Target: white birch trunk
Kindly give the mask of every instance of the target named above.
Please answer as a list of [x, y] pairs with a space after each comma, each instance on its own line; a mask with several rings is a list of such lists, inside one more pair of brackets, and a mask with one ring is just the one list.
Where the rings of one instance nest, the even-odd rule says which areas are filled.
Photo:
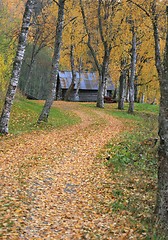
[[80, 87], [81, 77], [82, 63], [82, 59], [80, 56], [79, 61], [78, 71], [79, 73], [79, 78], [77, 83], [75, 95], [74, 99], [75, 101], [79, 101], [80, 97], [79, 99], [79, 91]]
[[[69, 101], [72, 93], [73, 93], [76, 81], [76, 75], [75, 66], [74, 51], [74, 46], [72, 43], [70, 50], [70, 60], [71, 66], [72, 80], [70, 85], [67, 91], [66, 92], [64, 100], [67, 101]], [[74, 96], [73, 99], [74, 101]]]
[[[160, 82], [160, 88], [161, 96], [160, 100], [159, 121], [159, 131], [160, 143], [158, 153], [159, 157], [158, 170], [158, 187], [157, 198], [156, 211], [158, 218], [159, 222], [164, 229], [168, 235], [168, 210], [167, 212], [168, 206], [168, 21], [167, 24], [167, 34], [165, 50], [164, 61], [161, 61], [161, 57], [159, 37], [158, 26], [158, 17], [156, 13], [156, 1], [153, 1], [152, 12], [153, 10], [153, 22], [152, 20], [154, 32], [155, 46], [155, 62]], [[168, 6], [167, 8], [167, 20], [168, 18]]]
[[20, 75], [22, 63], [24, 57], [27, 40], [28, 33], [34, 4], [34, 0], [28, 0], [25, 7], [25, 10], [22, 23], [21, 33], [20, 33], [18, 45], [15, 59], [13, 65], [12, 75], [10, 81], [7, 92], [0, 120], [0, 133], [5, 134], [9, 133], [8, 132], [8, 128], [10, 116], [11, 109], [16, 92]]
[[64, 10], [65, 0], [59, 0], [59, 4], [58, 2], [59, 7], [57, 24], [56, 29], [55, 43], [53, 59], [52, 60], [52, 66], [50, 78], [49, 87], [49, 92], [43, 108], [38, 120], [38, 124], [39, 123], [42, 121], [48, 121], [48, 117], [50, 112], [50, 109], [56, 96], [56, 89], [57, 79], [59, 68], [60, 53], [62, 41], [62, 36], [64, 21]]
[[118, 109], [123, 110], [124, 108], [125, 90], [126, 92], [126, 75], [125, 64], [126, 64], [125, 60], [122, 60], [121, 63], [121, 73], [119, 81], [119, 96], [118, 105]]
[[134, 111], [134, 82], [135, 78], [136, 64], [136, 33], [133, 25], [132, 30], [132, 47], [131, 64], [131, 73], [129, 81], [129, 106], [128, 113], [133, 113]]
[[107, 76], [109, 63], [110, 55], [112, 48], [112, 46], [110, 42], [109, 45], [106, 39], [105, 40], [105, 35], [103, 31], [102, 19], [101, 14], [101, 7], [102, 1], [100, 0], [98, 2], [98, 15], [99, 29], [101, 40], [103, 44], [104, 49], [104, 53], [103, 62], [101, 68], [101, 76], [99, 73], [99, 84], [97, 100], [97, 104], [96, 106], [100, 108], [104, 108], [104, 101], [105, 91], [104, 91], [106, 86]]
[[89, 48], [95, 63], [99, 76], [99, 82], [97, 98], [97, 102], [96, 106], [100, 108], [104, 108], [104, 92], [106, 80], [106, 78], [108, 71], [109, 59], [112, 48], [111, 41], [108, 45], [107, 40], [105, 40], [105, 35], [103, 31], [102, 20], [101, 13], [100, 13], [102, 1], [99, 0], [98, 3], [98, 13], [99, 29], [101, 40], [103, 44], [104, 48], [104, 52], [103, 61], [102, 63], [99, 62], [95, 51], [94, 50], [93, 46], [91, 43], [91, 34], [88, 27], [84, 10], [83, 2], [84, 1], [80, 0], [80, 5], [84, 24], [88, 38], [88, 43], [87, 41], [88, 48]]

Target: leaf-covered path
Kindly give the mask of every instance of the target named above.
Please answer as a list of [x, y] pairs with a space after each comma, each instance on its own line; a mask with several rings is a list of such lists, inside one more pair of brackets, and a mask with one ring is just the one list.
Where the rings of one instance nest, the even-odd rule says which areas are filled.
[[1, 211], [1, 239], [48, 240], [64, 239], [68, 240], [85, 239], [127, 239], [127, 232], [122, 232], [120, 226], [124, 224], [124, 220], [114, 219], [109, 210], [109, 203], [112, 199], [112, 191], [113, 183], [105, 166], [102, 160], [97, 158], [97, 156], [103, 148], [106, 143], [123, 129], [123, 124], [118, 120], [110, 116], [99, 110], [82, 107], [77, 103], [73, 103], [57, 102], [55, 106], [75, 112], [81, 119], [81, 123], [76, 125], [49, 132], [37, 132], [29, 133], [15, 137], [5, 139], [5, 141], [1, 141], [0, 150], [0, 177], [1, 187], [0, 191]]

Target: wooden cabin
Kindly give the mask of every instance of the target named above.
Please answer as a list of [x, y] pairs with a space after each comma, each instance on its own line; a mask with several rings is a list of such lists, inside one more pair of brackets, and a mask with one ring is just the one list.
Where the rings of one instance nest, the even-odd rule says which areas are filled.
[[[76, 82], [74, 88], [74, 90], [71, 95], [70, 98], [71, 101], [90, 102], [95, 102], [97, 101], [98, 83], [99, 82], [98, 78], [98, 74], [94, 72], [88, 72], [82, 73], [81, 72], [80, 77], [78, 71], [76, 74]], [[56, 98], [58, 100], [64, 100], [64, 96], [72, 81], [72, 73], [69, 71], [60, 71], [58, 77], [57, 85]], [[111, 79], [108, 79], [107, 81], [106, 96], [111, 97], [112, 93], [115, 89]], [[76, 93], [77, 88], [79, 88], [78, 95]]]

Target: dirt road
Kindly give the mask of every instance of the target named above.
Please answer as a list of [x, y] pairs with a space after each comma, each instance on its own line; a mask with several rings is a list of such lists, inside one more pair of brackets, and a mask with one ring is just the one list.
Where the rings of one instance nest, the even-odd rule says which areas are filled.
[[103, 163], [104, 160], [97, 157], [107, 143], [119, 133], [123, 128], [123, 124], [118, 120], [110, 116], [99, 110], [82, 107], [77, 103], [71, 103], [59, 102], [56, 106], [67, 111], [72, 111], [81, 118], [81, 123], [50, 132], [39, 132], [29, 133], [5, 140], [1, 143], [0, 150], [1, 171], [0, 175], [1, 187], [1, 208], [2, 214], [1, 223], [1, 239], [48, 240], [59, 240], [64, 239], [68, 240], [87, 239], [122, 239], [123, 234], [117, 226], [116, 219], [110, 214], [109, 205], [112, 197], [112, 181], [109, 175], [107, 168]]

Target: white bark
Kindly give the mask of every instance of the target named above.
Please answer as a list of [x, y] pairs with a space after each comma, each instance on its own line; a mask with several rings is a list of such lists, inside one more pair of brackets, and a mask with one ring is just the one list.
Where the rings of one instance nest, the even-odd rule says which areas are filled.
[[27, 40], [28, 32], [30, 24], [32, 13], [33, 12], [34, 0], [28, 0], [25, 7], [25, 10], [22, 23], [21, 33], [20, 33], [18, 45], [15, 59], [13, 65], [12, 75], [10, 81], [7, 92], [3, 109], [0, 120], [0, 133], [5, 134], [9, 133], [8, 132], [8, 128], [10, 116], [11, 109], [16, 92], [20, 75], [22, 63], [24, 57]]
[[56, 96], [56, 89], [57, 79], [59, 67], [60, 53], [62, 41], [62, 35], [64, 23], [64, 10], [65, 0], [59, 0], [58, 7], [59, 5], [58, 17], [56, 29], [55, 43], [53, 59], [52, 60], [52, 66], [50, 78], [49, 88], [49, 92], [43, 108], [38, 120], [38, 122], [45, 121], [47, 122], [50, 111], [50, 109], [54, 100]]
[[124, 108], [124, 103], [126, 87], [126, 73], [125, 64], [126, 64], [125, 60], [122, 60], [121, 63], [121, 73], [119, 81], [119, 96], [118, 105], [118, 109], [123, 110]]
[[[157, 200], [156, 211], [159, 221], [167, 234], [168, 234], [168, 210], [167, 212], [168, 206], [168, 24], [167, 27], [167, 36], [166, 40], [165, 53], [163, 63], [161, 59], [160, 48], [159, 38], [158, 25], [158, 19], [156, 13], [156, 1], [153, 1], [152, 12], [153, 10], [153, 24], [155, 44], [155, 60], [159, 78], [160, 82], [160, 88], [161, 96], [160, 100], [159, 123], [159, 132], [160, 142], [158, 154], [159, 155], [158, 172], [158, 189]], [[167, 19], [168, 17], [168, 7], [167, 9]]]
[[88, 38], [88, 43], [87, 41], [88, 48], [89, 48], [95, 63], [99, 76], [99, 84], [98, 89], [97, 102], [96, 106], [100, 108], [104, 108], [104, 91], [106, 83], [106, 77], [108, 72], [108, 68], [110, 55], [112, 48], [111, 41], [109, 44], [105, 39], [105, 35], [103, 31], [102, 21], [101, 12], [101, 7], [102, 1], [100, 0], [98, 2], [98, 17], [99, 27], [100, 37], [103, 44], [104, 50], [103, 62], [101, 63], [99, 62], [92, 44], [91, 43], [91, 34], [88, 27], [84, 10], [83, 2], [84, 1], [80, 0], [81, 12], [82, 12], [83, 20], [86, 31]]
[[128, 111], [129, 113], [133, 113], [134, 111], [134, 84], [136, 68], [136, 33], [133, 25], [132, 28], [132, 47], [131, 64], [131, 73], [129, 81], [129, 107]]
[[70, 60], [71, 66], [72, 80], [70, 85], [67, 91], [66, 92], [64, 100], [67, 101], [71, 100], [70, 99], [71, 94], [73, 93], [76, 81], [76, 76], [75, 65], [74, 50], [74, 46], [75, 45], [71, 44], [70, 51]]
[[77, 83], [76, 90], [74, 98], [75, 101], [79, 101], [79, 91], [80, 87], [81, 77], [82, 63], [82, 58], [80, 57], [78, 62], [79, 62], [78, 70], [79, 74], [79, 78]]

